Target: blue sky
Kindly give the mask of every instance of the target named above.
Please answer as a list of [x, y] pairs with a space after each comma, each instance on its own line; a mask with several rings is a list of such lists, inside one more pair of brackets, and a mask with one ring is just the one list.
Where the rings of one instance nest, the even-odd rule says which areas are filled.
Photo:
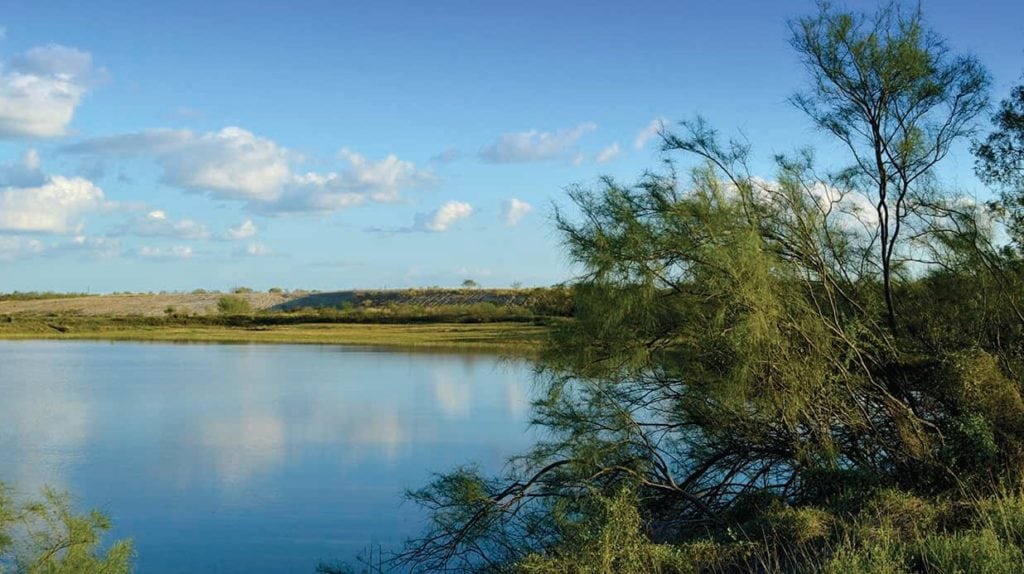
[[[485, 286], [548, 285], [572, 276], [549, 217], [554, 204], [564, 205], [567, 185], [591, 185], [605, 173], [628, 182], [659, 163], [657, 139], [643, 137], [660, 117], [672, 122], [702, 114], [723, 132], [743, 130], [767, 178], [772, 154], [813, 144], [825, 165], [840, 165], [843, 156], [785, 101], [803, 83], [803, 73], [788, 43], [787, 19], [814, 12], [813, 2], [697, 1], [650, 2], [216, 2], [185, 0], [175, 3], [22, 1], [5, 7], [0, 19], [0, 290], [150, 291], [241, 286], [328, 289], [455, 285], [470, 277]], [[991, 70], [994, 99], [1003, 98], [1024, 71], [1024, 3], [925, 1], [925, 19], [957, 49], [976, 54]], [[986, 194], [971, 174], [972, 158], [963, 147], [942, 166], [946, 182], [969, 194]], [[873, 10], [875, 2], [850, 2], [854, 9]]]

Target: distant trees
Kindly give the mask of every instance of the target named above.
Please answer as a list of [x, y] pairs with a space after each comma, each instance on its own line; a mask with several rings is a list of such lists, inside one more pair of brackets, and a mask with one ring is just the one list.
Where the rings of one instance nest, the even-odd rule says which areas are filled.
[[480, 286], [475, 280], [471, 279], [466, 279], [461, 284], [462, 288], [467, 289], [474, 289]]

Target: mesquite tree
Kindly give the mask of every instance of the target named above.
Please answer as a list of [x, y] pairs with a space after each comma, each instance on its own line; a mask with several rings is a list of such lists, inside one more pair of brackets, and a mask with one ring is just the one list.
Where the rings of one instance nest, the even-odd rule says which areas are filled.
[[1018, 247], [1024, 247], [1024, 85], [1014, 87], [1009, 97], [1001, 102], [1000, 107], [993, 119], [996, 129], [982, 141], [975, 144], [974, 150], [977, 157], [976, 172], [982, 180], [991, 185], [997, 186], [1001, 193], [1001, 207], [1006, 210], [1009, 217], [1009, 228]]
[[928, 202], [927, 180], [934, 166], [946, 156], [954, 142], [972, 133], [974, 119], [986, 108], [989, 79], [983, 67], [972, 57], [952, 53], [943, 40], [923, 27], [920, 10], [907, 13], [894, 3], [871, 17], [838, 12], [823, 4], [818, 15], [793, 22], [791, 43], [801, 57], [811, 79], [811, 87], [791, 98], [795, 105], [809, 115], [818, 127], [839, 139], [851, 153], [855, 164], [846, 171], [846, 184], [863, 190], [873, 200], [877, 217], [877, 245], [879, 269], [890, 327], [897, 326], [893, 280], [900, 263], [900, 236], [920, 216], [919, 205]]
[[[940, 40], [922, 28], [918, 12], [906, 17], [893, 8], [871, 18], [835, 13], [828, 8], [794, 25], [796, 46], [815, 73], [811, 92], [795, 100], [823, 127], [849, 145], [857, 166], [820, 176], [810, 151], [777, 158], [777, 173], [769, 179], [755, 177], [748, 166], [749, 145], [723, 139], [699, 120], [662, 135], [669, 168], [628, 186], [605, 178], [597, 189], [573, 189], [576, 213], [559, 213], [558, 226], [571, 259], [584, 271], [575, 288], [575, 318], [557, 329], [542, 358], [534, 419], [544, 439], [495, 480], [469, 468], [449, 473], [411, 496], [431, 511], [431, 526], [400, 558], [426, 570], [509, 571], [559, 548], [568, 556], [587, 539], [578, 526], [621, 492], [631, 493], [647, 545], [630, 538], [640, 564], [671, 557], [673, 548], [706, 539], [766, 540], [755, 525], [772, 505], [844, 512], [878, 489], [896, 489], [918, 496], [949, 495], [1011, 476], [1024, 463], [1024, 411], [1019, 374], [1024, 372], [1024, 331], [1004, 293], [1024, 289], [1019, 273], [992, 280], [990, 269], [1000, 256], [974, 204], [943, 200], [925, 180], [985, 103], [986, 74], [971, 58], [951, 56]], [[900, 281], [892, 280], [902, 259], [924, 251], [938, 264]], [[678, 151], [695, 161], [689, 173], [678, 169]], [[894, 302], [901, 300], [899, 329]]]

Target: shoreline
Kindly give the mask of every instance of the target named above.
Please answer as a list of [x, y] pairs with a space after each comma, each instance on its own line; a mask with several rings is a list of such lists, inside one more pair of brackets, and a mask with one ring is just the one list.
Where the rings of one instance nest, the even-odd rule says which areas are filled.
[[364, 346], [394, 349], [485, 352], [518, 355], [530, 355], [536, 353], [549, 327], [521, 322], [458, 323], [454, 322], [410, 323], [376, 323], [314, 322], [283, 325], [219, 325], [182, 323], [166, 324], [155, 323], [135, 324], [126, 318], [114, 317], [97, 318], [63, 317], [57, 321], [43, 316], [10, 318], [6, 321], [0, 320], [0, 340], [73, 340], [244, 344], [307, 344]]

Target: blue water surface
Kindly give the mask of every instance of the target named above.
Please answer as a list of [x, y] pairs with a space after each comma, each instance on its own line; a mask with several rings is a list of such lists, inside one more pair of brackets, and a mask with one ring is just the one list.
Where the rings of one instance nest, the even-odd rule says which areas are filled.
[[80, 509], [98, 507], [115, 521], [114, 537], [132, 537], [138, 553], [137, 570], [143, 573], [250, 572], [312, 572], [319, 560], [349, 559], [373, 544], [391, 550], [420, 529], [424, 516], [418, 508], [402, 499], [404, 490], [424, 485], [433, 474], [470, 461], [495, 471], [532, 440], [527, 424], [530, 364], [483, 355], [412, 353], [332, 346], [264, 345], [195, 345], [89, 342], [0, 342], [0, 481], [14, 487], [19, 496], [29, 496], [47, 485], [72, 492]]

